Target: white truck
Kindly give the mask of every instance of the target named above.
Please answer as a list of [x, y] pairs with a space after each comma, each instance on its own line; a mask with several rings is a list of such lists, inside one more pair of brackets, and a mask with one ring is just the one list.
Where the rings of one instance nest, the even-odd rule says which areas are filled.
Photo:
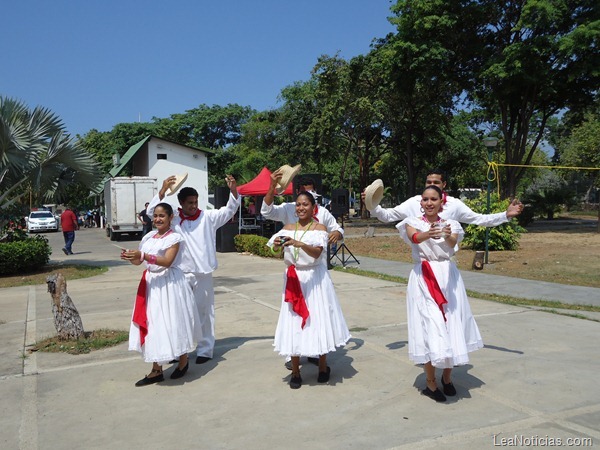
[[145, 203], [150, 202], [157, 192], [157, 187], [156, 178], [150, 177], [145, 177], [135, 176], [133, 177], [115, 177], [107, 180], [104, 187], [104, 196], [106, 216], [106, 232], [111, 241], [119, 240], [122, 234], [142, 236], [143, 226], [141, 221], [137, 217], [140, 212], [145, 209]]

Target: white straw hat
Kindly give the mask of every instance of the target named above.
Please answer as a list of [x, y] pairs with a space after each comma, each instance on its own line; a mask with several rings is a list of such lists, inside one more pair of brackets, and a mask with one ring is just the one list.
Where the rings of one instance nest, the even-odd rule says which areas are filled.
[[181, 187], [184, 184], [188, 177], [188, 173], [185, 173], [181, 175], [176, 175], [176, 179], [175, 183], [170, 186], [168, 190], [167, 195], [172, 195], [176, 193]]
[[277, 185], [277, 192], [280, 193], [284, 192], [287, 187], [292, 181], [294, 177], [298, 174], [301, 168], [300, 164], [293, 167], [286, 165], [281, 166], [278, 170], [283, 174], [280, 180]]
[[381, 179], [377, 179], [365, 189], [365, 204], [366, 208], [370, 211], [374, 210], [376, 206], [380, 203], [383, 198], [384, 192], [384, 187], [383, 183]]

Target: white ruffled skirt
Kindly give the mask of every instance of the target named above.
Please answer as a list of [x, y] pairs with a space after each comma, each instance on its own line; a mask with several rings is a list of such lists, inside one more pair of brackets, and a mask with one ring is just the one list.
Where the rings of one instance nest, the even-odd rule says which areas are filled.
[[202, 334], [198, 312], [191, 289], [182, 271], [177, 268], [171, 268], [167, 270], [155, 273], [148, 271], [146, 275], [147, 285], [147, 302], [146, 309], [148, 324], [148, 333], [145, 338], [144, 345], [141, 345], [139, 326], [132, 321], [129, 336], [129, 350], [140, 352], [145, 362], [155, 362], [163, 364], [195, 349], [196, 343], [200, 338]]
[[296, 267], [296, 271], [307, 306], [309, 315], [304, 328], [301, 328], [302, 318], [293, 311], [291, 303], [285, 301], [285, 291], [286, 273], [284, 273], [284, 287], [282, 297], [282, 302], [274, 340], [274, 350], [285, 356], [306, 356], [315, 357], [335, 351], [336, 347], [344, 346], [351, 337], [335, 292], [332, 281], [325, 265], [320, 265], [304, 269]]
[[408, 348], [409, 359], [417, 364], [431, 362], [433, 366], [440, 368], [451, 368], [455, 366], [467, 364], [469, 360], [468, 353], [483, 347], [482, 339], [477, 325], [471, 312], [464, 284], [459, 271], [455, 264], [450, 261], [430, 261], [430, 265], [448, 303], [444, 305], [444, 309], [447, 321], [445, 322], [439, 307], [430, 294], [422, 273], [421, 264], [416, 264], [411, 272], [408, 283], [407, 292]]

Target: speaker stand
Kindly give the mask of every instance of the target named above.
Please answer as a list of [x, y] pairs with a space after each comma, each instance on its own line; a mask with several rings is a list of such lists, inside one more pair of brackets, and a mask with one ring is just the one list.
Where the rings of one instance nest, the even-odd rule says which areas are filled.
[[[332, 261], [336, 257], [341, 263], [343, 268], [345, 268], [347, 264], [350, 260], [354, 260], [357, 264], [361, 264], [346, 245], [343, 240], [342, 243], [337, 245], [337, 247], [333, 253], [329, 257], [328, 262], [329, 268], [333, 268]], [[344, 229], [344, 219], [342, 214], [341, 221], [341, 225]], [[347, 251], [348, 255], [345, 255]]]

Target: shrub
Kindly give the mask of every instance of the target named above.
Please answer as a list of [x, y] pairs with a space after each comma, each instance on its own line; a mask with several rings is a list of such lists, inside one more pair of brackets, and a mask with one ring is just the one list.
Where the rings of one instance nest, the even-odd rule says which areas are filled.
[[[489, 228], [489, 235], [488, 246], [489, 250], [516, 250], [518, 247], [518, 241], [521, 233], [527, 232], [515, 219], [496, 227]], [[465, 228], [465, 237], [462, 244], [474, 250], [485, 250], [485, 239], [486, 227], [474, 225], [467, 225]], [[487, 211], [487, 193], [483, 192], [476, 198], [472, 200], [466, 200], [465, 204], [471, 208], [474, 212], [485, 214]], [[490, 204], [490, 209], [491, 213], [496, 213], [506, 211], [510, 202], [508, 199], [499, 201], [497, 195], [491, 195]]]
[[555, 214], [561, 211], [565, 207], [569, 208], [575, 204], [575, 193], [561, 177], [552, 171], [547, 171], [533, 181], [526, 189], [523, 196], [523, 202], [531, 205], [533, 216], [545, 216], [549, 220], [553, 219]]
[[39, 235], [33, 238], [27, 238], [23, 240], [18, 240], [0, 243], [0, 275], [6, 275], [18, 273], [30, 272], [39, 269], [49, 262], [50, 259], [51, 249], [46, 238]]
[[237, 235], [234, 237], [234, 241], [237, 251], [251, 253], [258, 256], [276, 258], [282, 258], [282, 252], [276, 252], [273, 254], [267, 245], [268, 239], [264, 237], [250, 234], [245, 234], [243, 235]]

